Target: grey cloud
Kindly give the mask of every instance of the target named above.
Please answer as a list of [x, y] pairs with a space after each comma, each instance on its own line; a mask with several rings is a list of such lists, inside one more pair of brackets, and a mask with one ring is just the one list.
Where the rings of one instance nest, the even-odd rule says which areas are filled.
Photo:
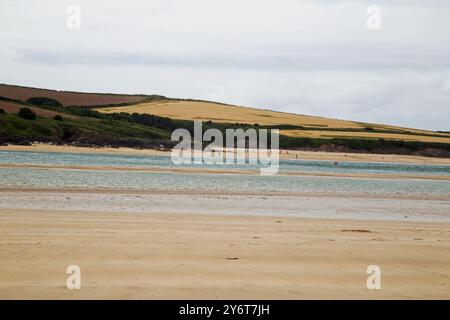
[[[366, 7], [375, 1], [347, 0], [331, 1], [214, 0], [88, 1], [21, 1], [3, 0], [0, 11], [0, 81], [62, 89], [109, 92], [158, 93], [174, 96], [217, 100], [251, 106], [371, 122], [381, 122], [432, 129], [450, 130], [449, 88], [450, 84], [450, 42], [447, 37], [450, 30], [450, 2], [442, 0], [376, 1], [382, 9], [382, 30], [370, 31], [365, 27]], [[69, 32], [65, 26], [67, 5], [78, 4], [82, 10], [82, 30]]]

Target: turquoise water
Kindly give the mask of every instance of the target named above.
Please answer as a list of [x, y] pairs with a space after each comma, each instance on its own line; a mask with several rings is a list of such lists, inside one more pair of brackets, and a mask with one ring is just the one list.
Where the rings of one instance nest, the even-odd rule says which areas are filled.
[[0, 169], [0, 186], [32, 188], [101, 188], [149, 190], [153, 189], [172, 190], [190, 190], [248, 192], [342, 192], [368, 193], [423, 194], [450, 195], [450, 182], [446, 181], [424, 180], [396, 180], [374, 179], [294, 176], [268, 176], [223, 174], [219, 175], [207, 174], [191, 174], [125, 171], [90, 171], [80, 170], [14, 169]]
[[[0, 168], [0, 187], [49, 188], [104, 188], [149, 190], [153, 189], [176, 190], [230, 191], [237, 192], [243, 191], [264, 192], [343, 192], [389, 194], [421, 194], [450, 195], [450, 181], [405, 179], [376, 179], [277, 175], [273, 176], [221, 174], [191, 174], [125, 171], [99, 171], [77, 170], [39, 169], [11, 168]], [[0, 163], [14, 163], [101, 166], [156, 167], [168, 167], [173, 166], [169, 157], [150, 156], [43, 153], [11, 152], [0, 152]], [[380, 164], [376, 163], [341, 163], [337, 166], [325, 161], [281, 161], [281, 170], [291, 170], [307, 172], [419, 174], [440, 175], [450, 175], [450, 166], [431, 165]], [[234, 165], [230, 168], [248, 168], [245, 166], [238, 166]]]
[[[33, 164], [62, 165], [127, 167], [173, 167], [170, 157], [164, 156], [120, 155], [93, 154], [57, 153], [23, 152], [0, 151], [0, 163]], [[341, 162], [336, 166], [332, 161], [280, 160], [280, 172], [287, 171], [314, 172], [321, 172], [367, 174], [394, 174], [427, 175], [443, 175], [450, 176], [450, 166], [446, 165], [427, 165], [384, 163], [356, 162]], [[203, 165], [212, 168], [237, 169], [246, 169], [259, 168], [253, 165], [248, 165], [227, 164], [225, 165]], [[193, 167], [185, 165], [183, 167]]]

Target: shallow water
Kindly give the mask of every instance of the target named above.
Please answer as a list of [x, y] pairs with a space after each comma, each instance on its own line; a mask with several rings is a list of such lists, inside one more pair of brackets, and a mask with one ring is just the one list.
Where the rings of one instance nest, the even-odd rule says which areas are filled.
[[[29, 191], [25, 192], [3, 191], [0, 195], [0, 208], [17, 209], [76, 210], [115, 212], [170, 213], [191, 213], [237, 215], [286, 216], [343, 219], [355, 219], [442, 222], [450, 222], [450, 203], [445, 196], [450, 196], [450, 181], [426, 179], [381, 179], [287, 175], [265, 176], [260, 175], [193, 173], [175, 173], [142, 171], [23, 168], [0, 168], [0, 188], [52, 189], [65, 188], [87, 189], [83, 193]], [[169, 168], [174, 166], [169, 157], [151, 156], [44, 153], [0, 152], [0, 163], [61, 165], [68, 166], [150, 167]], [[450, 175], [450, 166], [365, 163], [340, 163], [337, 167], [328, 161], [281, 161], [281, 171], [360, 173]], [[134, 194], [126, 190], [144, 191], [148, 190], [179, 191], [178, 195], [162, 192], [146, 192]], [[241, 169], [249, 166], [227, 165], [226, 169]], [[88, 189], [104, 189], [109, 191], [92, 193]], [[430, 197], [408, 197], [407, 195], [430, 195]], [[386, 194], [402, 195], [398, 197], [385, 197]], [[110, 192], [109, 189], [122, 190], [117, 193]], [[214, 166], [221, 169], [225, 166]], [[264, 193], [272, 193], [269, 197]]]
[[222, 174], [218, 175], [208, 174], [192, 174], [122, 171], [101, 171], [71, 170], [2, 168], [0, 172], [0, 186], [4, 187], [29, 188], [96, 188], [145, 190], [158, 189], [172, 191], [186, 190], [193, 191], [272, 192], [343, 192], [385, 194], [421, 194], [450, 195], [450, 182], [435, 180], [402, 180], [347, 178], [296, 176], [270, 176]]
[[[152, 189], [171, 190], [254, 192], [326, 192], [392, 194], [413, 194], [450, 195], [450, 181], [403, 179], [379, 179], [282, 175], [272, 176], [222, 174], [192, 174], [126, 171], [107, 171], [12, 168], [0, 168], [0, 187], [46, 188], [102, 188], [148, 190]], [[141, 167], [174, 167], [169, 157], [157, 156], [111, 155], [57, 153], [11, 152], [0, 151], [0, 163], [67, 165]], [[325, 161], [281, 161], [281, 171], [352, 173], [381, 173], [404, 174], [450, 175], [450, 166], [436, 165], [419, 165], [364, 163], [341, 163], [337, 166]], [[227, 165], [226, 168], [249, 168], [242, 165]], [[225, 166], [214, 166], [222, 168]]]
[[[31, 164], [64, 165], [91, 166], [134, 167], [158, 167], [160, 168], [175, 167], [169, 156], [126, 155], [104, 154], [92, 154], [28, 152], [0, 151], [0, 163]], [[450, 176], [450, 165], [429, 165], [386, 163], [358, 162], [340, 162], [336, 165], [330, 161], [292, 160], [280, 160], [280, 171], [321, 172], [335, 173], [376, 174], [431, 175], [443, 175]], [[200, 165], [196, 167], [220, 168], [229, 170], [238, 169], [254, 169], [260, 167], [248, 164], [243, 165], [233, 164], [225, 164], [223, 165]], [[194, 165], [185, 165], [182, 167], [194, 167]]]

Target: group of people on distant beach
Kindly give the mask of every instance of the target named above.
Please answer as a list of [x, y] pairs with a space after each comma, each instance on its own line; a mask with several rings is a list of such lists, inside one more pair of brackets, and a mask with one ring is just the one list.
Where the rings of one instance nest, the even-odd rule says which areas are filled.
[[[332, 163], [336, 166], [339, 164], [338, 161], [335, 161]], [[298, 160], [298, 154], [296, 154], [295, 157], [296, 160]], [[289, 154], [289, 152], [290, 151], [286, 150], [286, 154]], [[282, 150], [278, 151], [281, 153], [279, 154], [282, 154]], [[345, 153], [344, 157], [348, 157], [347, 156]]]

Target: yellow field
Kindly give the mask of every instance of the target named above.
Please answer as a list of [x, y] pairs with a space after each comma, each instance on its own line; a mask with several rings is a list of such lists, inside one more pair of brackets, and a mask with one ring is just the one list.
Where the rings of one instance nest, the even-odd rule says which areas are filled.
[[429, 131], [385, 125], [371, 124], [313, 116], [300, 115], [296, 114], [229, 105], [212, 102], [196, 101], [187, 101], [166, 100], [162, 101], [145, 103], [122, 107], [100, 108], [95, 110], [106, 113], [122, 112], [133, 113], [144, 113], [167, 117], [175, 119], [212, 121], [216, 122], [239, 123], [266, 125], [289, 125], [318, 128], [349, 129], [361, 129], [368, 127], [377, 130], [391, 130], [414, 133], [428, 134], [445, 136], [449, 138], [441, 137], [422, 136], [398, 133], [357, 132], [306, 130], [283, 130], [282, 134], [298, 137], [325, 138], [332, 138], [337, 137], [348, 138], [357, 137], [371, 139], [376, 139], [380, 138], [411, 141], [436, 142], [450, 143], [450, 134], [445, 134]]
[[96, 110], [101, 112], [110, 113], [116, 112], [141, 113], [145, 113], [168, 117], [176, 119], [195, 120], [211, 120], [216, 122], [243, 123], [266, 125], [279, 125], [283, 124], [290, 125], [321, 127], [346, 128], [362, 128], [360, 124], [354, 122], [330, 119], [319, 117], [308, 116], [286, 113], [243, 107], [234, 106], [211, 102], [187, 101], [160, 101], [156, 102], [145, 103], [122, 107], [102, 108]]
[[429, 142], [450, 143], [450, 138], [441, 137], [425, 136], [402, 134], [387, 133], [367, 132], [347, 132], [339, 131], [299, 130], [282, 130], [280, 133], [284, 135], [295, 137], [320, 138], [353, 138], [355, 137], [365, 139], [378, 139], [383, 138], [387, 140], [393, 140], [416, 141]]

